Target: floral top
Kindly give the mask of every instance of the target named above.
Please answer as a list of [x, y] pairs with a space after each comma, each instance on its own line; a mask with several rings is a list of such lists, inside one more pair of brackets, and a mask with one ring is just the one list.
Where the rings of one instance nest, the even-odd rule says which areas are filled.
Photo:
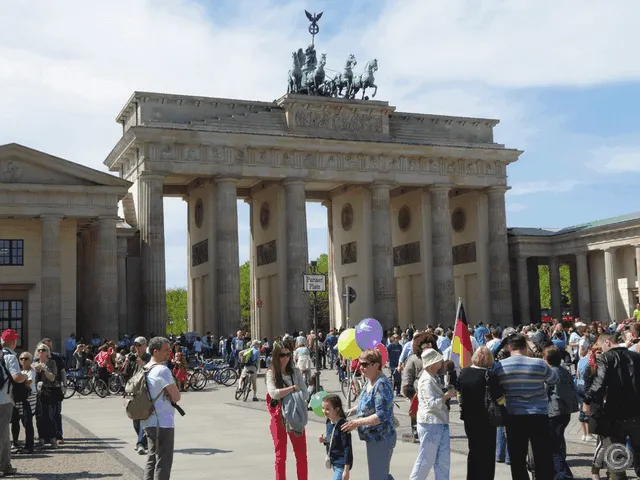
[[395, 429], [393, 415], [394, 397], [392, 385], [389, 380], [385, 375], [381, 374], [373, 386], [370, 390], [364, 389], [360, 395], [357, 410], [358, 417], [362, 418], [367, 417], [375, 413], [380, 421], [379, 425], [371, 426], [364, 426], [358, 427], [359, 438], [364, 441], [380, 441], [388, 439], [394, 435]]

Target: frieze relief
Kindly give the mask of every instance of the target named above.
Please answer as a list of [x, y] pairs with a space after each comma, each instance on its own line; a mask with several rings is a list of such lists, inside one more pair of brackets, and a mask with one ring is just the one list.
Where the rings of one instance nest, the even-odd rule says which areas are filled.
[[297, 128], [309, 128], [327, 130], [334, 130], [342, 132], [382, 133], [382, 117], [357, 113], [304, 110], [298, 110], [295, 114], [295, 124]]
[[[154, 160], [167, 161], [223, 164], [232, 165], [253, 165], [277, 167], [288, 167], [310, 169], [380, 172], [417, 173], [428, 175], [450, 175], [476, 177], [497, 177], [499, 185], [506, 184], [506, 164], [500, 161], [478, 160], [468, 160], [452, 158], [438, 158], [349, 153], [333, 153], [290, 151], [269, 148], [265, 149], [255, 148], [248, 149], [218, 146], [168, 145], [156, 145], [152, 153]], [[135, 159], [131, 158], [123, 162], [125, 172], [129, 172], [135, 168]]]

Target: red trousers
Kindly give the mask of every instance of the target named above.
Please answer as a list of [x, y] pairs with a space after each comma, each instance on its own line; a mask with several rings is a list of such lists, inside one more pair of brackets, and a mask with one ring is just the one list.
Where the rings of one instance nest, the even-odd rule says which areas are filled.
[[296, 460], [297, 480], [308, 480], [307, 450], [306, 439], [306, 430], [300, 437], [291, 432], [287, 433], [285, 426], [283, 425], [279, 410], [277, 415], [271, 415], [270, 430], [273, 439], [275, 451], [275, 480], [286, 480], [287, 437], [288, 436], [291, 441]]

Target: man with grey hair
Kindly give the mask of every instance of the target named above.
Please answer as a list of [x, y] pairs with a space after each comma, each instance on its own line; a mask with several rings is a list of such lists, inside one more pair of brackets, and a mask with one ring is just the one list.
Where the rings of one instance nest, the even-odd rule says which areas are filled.
[[[135, 339], [130, 352], [126, 358], [122, 369], [125, 374], [126, 381], [132, 378], [138, 370], [144, 367], [150, 361], [151, 356], [147, 351], [147, 341], [145, 337], [140, 336]], [[139, 455], [147, 455], [147, 448], [148, 444], [140, 420], [133, 420], [133, 426], [137, 436], [136, 450]]]
[[169, 359], [171, 352], [170, 341], [163, 337], [154, 337], [148, 343], [148, 350], [151, 356], [151, 360], [144, 368], [146, 374], [150, 398], [155, 399], [154, 406], [154, 411], [148, 419], [141, 422], [148, 440], [148, 455], [144, 473], [144, 480], [170, 480], [173, 457], [175, 435], [174, 420], [174, 404], [180, 401], [180, 394], [170, 370], [163, 364]]

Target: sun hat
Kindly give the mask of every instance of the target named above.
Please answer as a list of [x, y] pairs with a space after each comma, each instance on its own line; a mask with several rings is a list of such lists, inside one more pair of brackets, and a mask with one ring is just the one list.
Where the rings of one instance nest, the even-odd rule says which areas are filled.
[[428, 348], [423, 351], [421, 356], [423, 364], [423, 368], [426, 368], [438, 362], [443, 360], [443, 356], [436, 350], [431, 348]]

